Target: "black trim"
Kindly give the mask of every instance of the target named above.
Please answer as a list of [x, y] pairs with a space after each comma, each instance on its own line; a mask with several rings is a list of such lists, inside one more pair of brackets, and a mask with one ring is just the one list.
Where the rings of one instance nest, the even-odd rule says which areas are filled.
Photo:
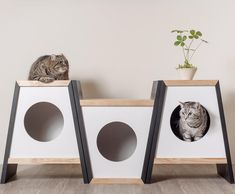
[[153, 169], [154, 161], [156, 150], [158, 137], [160, 129], [160, 125], [161, 121], [162, 113], [164, 102], [166, 86], [164, 82], [161, 79], [157, 84], [156, 94], [155, 96], [153, 109], [151, 121], [149, 134], [148, 139], [145, 156], [144, 162], [141, 179], [142, 179], [144, 183], [151, 183], [152, 169]]
[[8, 164], [8, 160], [10, 155], [11, 146], [12, 142], [13, 130], [14, 130], [15, 118], [17, 109], [19, 94], [20, 88], [17, 82], [16, 81], [15, 86], [13, 100], [12, 105], [10, 119], [9, 123], [7, 139], [6, 143], [4, 159], [2, 168], [1, 181], [0, 183], [2, 184], [6, 183], [9, 179], [15, 175], [17, 171], [17, 164]]
[[221, 124], [223, 135], [225, 149], [227, 161], [227, 164], [217, 164], [217, 173], [221, 176], [225, 178], [228, 182], [233, 183], [234, 183], [234, 177], [233, 172], [231, 159], [230, 152], [229, 143], [227, 133], [227, 131], [225, 119], [223, 106], [221, 93], [220, 88], [219, 81], [218, 81], [215, 87], [216, 88], [216, 92], [217, 96], [218, 104], [220, 115]]
[[85, 184], [90, 183], [90, 180], [91, 182], [93, 176], [92, 173], [88, 148], [85, 131], [85, 129], [82, 112], [80, 104], [79, 92], [78, 90], [77, 81], [73, 80], [72, 80], [69, 85], [69, 92], [71, 104], [73, 115], [77, 141], [80, 158], [81, 166], [82, 167], [83, 179]]

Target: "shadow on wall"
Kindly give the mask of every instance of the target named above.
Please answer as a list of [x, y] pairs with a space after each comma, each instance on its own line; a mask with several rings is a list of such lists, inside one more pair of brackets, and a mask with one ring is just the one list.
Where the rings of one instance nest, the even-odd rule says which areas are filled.
[[104, 91], [103, 93], [101, 87], [99, 87], [99, 84], [96, 84], [98, 83], [90, 80], [84, 80], [82, 81], [81, 81], [83, 96], [83, 98], [101, 98], [105, 97]]
[[233, 163], [235, 163], [235, 137], [235, 129], [234, 131], [235, 121], [234, 117], [235, 113], [235, 92], [231, 93], [229, 93], [225, 96], [227, 96], [223, 101], [225, 113], [226, 122], [228, 134], [229, 143], [230, 147], [230, 151]]

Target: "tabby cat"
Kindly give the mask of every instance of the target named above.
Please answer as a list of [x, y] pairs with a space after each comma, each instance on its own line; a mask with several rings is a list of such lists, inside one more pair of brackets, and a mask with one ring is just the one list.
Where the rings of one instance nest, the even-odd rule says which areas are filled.
[[179, 126], [179, 131], [183, 139], [184, 140], [189, 142], [194, 141], [196, 141], [200, 139], [205, 135], [207, 128], [208, 119], [209, 119], [205, 108], [198, 102], [194, 102], [188, 101], [190, 102], [180, 102], [181, 109], [179, 115], [180, 113]]
[[42, 82], [47, 83], [51, 82], [55, 80], [68, 80], [69, 78], [68, 74], [69, 68], [68, 60], [66, 58], [63, 54], [59, 55], [47, 55], [39, 57], [32, 65], [29, 75], [29, 80], [37, 80]]

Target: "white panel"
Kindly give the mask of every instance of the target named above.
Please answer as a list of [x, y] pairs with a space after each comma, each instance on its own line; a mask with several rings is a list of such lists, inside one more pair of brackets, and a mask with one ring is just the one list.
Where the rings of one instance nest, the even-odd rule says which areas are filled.
[[[92, 169], [94, 178], [140, 178], [141, 176], [144, 159], [149, 131], [152, 112], [152, 107], [82, 107], [87, 137]], [[102, 127], [109, 123], [115, 121], [119, 121], [128, 124], [134, 131], [137, 137], [137, 146], [134, 153], [127, 159], [123, 161], [118, 162], [114, 162], [106, 159], [101, 155], [97, 147], [97, 136]]]
[[[225, 151], [223, 138], [220, 117], [215, 87], [213, 86], [207, 86], [187, 87], [168, 87], [166, 91], [166, 96], [164, 104], [163, 114], [161, 124], [158, 144], [156, 153], [157, 157], [184, 158], [195, 158], [199, 157], [206, 158], [216, 158], [225, 157]], [[210, 116], [210, 127], [208, 131], [203, 138], [197, 141], [191, 142], [186, 142], [181, 140], [174, 135], [171, 129], [170, 123], [170, 119], [172, 111], [179, 105], [179, 101], [183, 102], [188, 101], [197, 101], [201, 103], [207, 110]]]
[[[21, 87], [20, 89], [19, 98], [16, 116], [13, 136], [10, 157], [21, 157], [25, 158], [30, 157], [61, 157], [78, 157], [79, 155], [77, 144], [75, 131], [73, 118], [69, 96], [68, 87]], [[41, 142], [34, 139], [29, 136], [25, 129], [24, 124], [24, 117], [28, 109], [33, 105], [39, 102], [48, 102], [53, 104], [59, 108], [62, 113], [64, 120], [64, 124], [63, 128], [61, 132], [56, 138], [51, 141], [45, 142]], [[40, 117], [40, 115], [37, 116]]]

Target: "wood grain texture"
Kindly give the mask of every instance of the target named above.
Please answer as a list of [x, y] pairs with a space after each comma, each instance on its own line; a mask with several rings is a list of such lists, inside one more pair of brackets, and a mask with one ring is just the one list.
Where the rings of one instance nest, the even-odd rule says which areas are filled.
[[91, 182], [93, 184], [131, 184], [138, 185], [143, 184], [143, 181], [140, 179], [135, 179], [119, 178], [111, 178], [113, 179], [107, 178], [93, 178]]
[[101, 184], [84, 185], [82, 178], [81, 170], [79, 165], [41, 165], [33, 166], [27, 165], [25, 166], [19, 165], [17, 176], [12, 179], [6, 184], [0, 185], [0, 194], [43, 194], [47, 193], [52, 194], [120, 194], [193, 194], [235, 194], [235, 184], [230, 184], [222, 178], [216, 174], [216, 169], [215, 165], [159, 165], [154, 167], [153, 174], [152, 184], [144, 185], [128, 185], [130, 184], [122, 185], [117, 184], [113, 185]]
[[80, 159], [78, 158], [9, 158], [8, 161], [9, 164], [31, 164], [29, 165], [36, 164], [80, 164]]
[[17, 81], [18, 85], [22, 87], [64, 87], [69, 85], [70, 81], [71, 80], [57, 80], [50, 83], [45, 83], [38, 81], [32, 81], [24, 80], [21, 80]]
[[218, 80], [164, 80], [164, 82], [166, 85], [167, 86], [215, 86], [217, 84]]
[[97, 107], [104, 106], [117, 106], [138, 107], [152, 107], [154, 102], [153, 100], [143, 99], [82, 99], [84, 100], [80, 100], [81, 107], [82, 106], [99, 106]]
[[227, 163], [227, 162], [226, 158], [155, 158], [154, 160], [154, 164], [223, 164]]
[[[227, 163], [226, 158], [155, 158], [154, 160], [154, 164], [223, 164]], [[80, 159], [78, 158], [9, 158], [8, 161], [9, 164], [80, 164]]]

